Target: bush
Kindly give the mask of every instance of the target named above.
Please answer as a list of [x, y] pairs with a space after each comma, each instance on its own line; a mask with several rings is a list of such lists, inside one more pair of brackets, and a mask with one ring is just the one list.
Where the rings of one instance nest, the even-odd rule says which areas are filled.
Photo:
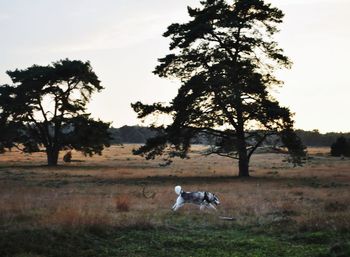
[[64, 162], [69, 163], [72, 161], [72, 153], [73, 152], [69, 151], [64, 155], [63, 160]]
[[126, 196], [120, 196], [116, 198], [116, 207], [118, 211], [123, 212], [128, 212], [130, 208], [130, 199]]
[[331, 155], [334, 156], [338, 156], [336, 157], [343, 156], [350, 157], [350, 141], [345, 138], [346, 137], [340, 136], [342, 137], [337, 138], [336, 142], [332, 144], [331, 149]]

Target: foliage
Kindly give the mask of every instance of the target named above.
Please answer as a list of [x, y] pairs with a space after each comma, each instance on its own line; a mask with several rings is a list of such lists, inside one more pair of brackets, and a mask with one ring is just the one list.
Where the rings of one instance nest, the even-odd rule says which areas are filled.
[[145, 143], [149, 138], [154, 137], [156, 133], [150, 128], [138, 126], [122, 126], [124, 127], [116, 128], [110, 128], [110, 132], [113, 138], [112, 143], [116, 144], [129, 143]]
[[152, 105], [146, 105], [139, 102], [132, 105], [139, 118], [144, 118], [151, 115], [166, 114], [173, 118], [170, 126], [155, 126], [159, 133], [157, 137], [148, 140], [146, 145], [140, 148], [135, 154], [141, 154], [150, 159], [167, 151], [169, 157], [186, 157], [190, 146], [191, 139], [204, 133], [215, 138], [212, 146], [208, 150], [208, 154], [217, 154], [239, 160], [240, 176], [249, 176], [249, 160], [257, 148], [262, 145], [266, 138], [273, 134], [281, 135], [283, 146], [287, 147], [292, 156], [291, 160], [299, 164], [301, 159], [306, 154], [300, 140], [294, 132], [292, 116], [288, 108], [281, 107], [278, 102], [270, 93], [270, 89], [283, 84], [274, 75], [274, 71], [279, 68], [289, 68], [292, 64], [273, 39], [274, 34], [278, 31], [276, 25], [282, 22], [283, 14], [279, 9], [275, 8], [261, 0], [236, 0], [231, 4], [224, 0], [207, 0], [201, 2], [201, 8], [187, 8], [191, 21], [181, 24], [171, 24], [163, 35], [171, 40], [170, 47], [171, 53], [159, 60], [160, 64], [156, 68], [154, 73], [161, 77], [179, 79], [182, 83], [177, 95], [170, 104], [156, 103]]
[[302, 140], [305, 145], [310, 146], [325, 146], [329, 147], [336, 141], [338, 137], [342, 136], [342, 135], [348, 138], [350, 138], [350, 133], [340, 133], [332, 132], [324, 133], [324, 134], [315, 129], [315, 130], [311, 131], [297, 130], [295, 131]]
[[338, 138], [337, 138], [336, 142], [334, 142], [331, 146], [331, 155], [334, 156], [338, 156], [336, 157], [343, 156], [350, 157], [350, 140], [346, 139], [346, 138], [342, 136]]
[[2, 152], [13, 147], [29, 153], [46, 150], [49, 165], [56, 165], [59, 151], [63, 149], [75, 149], [89, 155], [100, 154], [104, 147], [109, 145], [110, 136], [108, 130], [110, 124], [94, 120], [86, 112], [86, 105], [90, 101], [92, 93], [99, 92], [103, 89], [89, 62], [75, 61], [65, 59], [46, 66], [34, 65], [24, 70], [7, 71], [14, 85], [1, 85], [0, 90], [0, 119], [1, 125], [0, 148]]
[[[155, 136], [157, 134], [151, 128], [139, 126], [124, 126], [120, 128], [110, 128], [109, 131], [114, 139], [110, 142], [113, 144], [131, 143], [135, 143], [144, 144], [150, 138]], [[350, 133], [340, 133], [332, 132], [323, 134], [316, 130], [308, 131], [298, 129], [294, 131], [301, 140], [304, 145], [309, 146], [323, 146], [330, 147], [332, 143], [336, 141], [339, 136], [343, 135], [346, 137], [350, 137]], [[192, 144], [199, 144], [206, 145], [210, 144], [213, 138], [208, 136], [204, 134], [199, 134], [191, 140]], [[275, 136], [273, 135], [266, 139], [265, 146], [272, 146], [275, 140]]]

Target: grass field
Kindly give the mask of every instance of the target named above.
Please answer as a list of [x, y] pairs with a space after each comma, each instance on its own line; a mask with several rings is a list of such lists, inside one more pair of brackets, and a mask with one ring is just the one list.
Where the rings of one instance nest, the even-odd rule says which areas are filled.
[[[284, 155], [260, 154], [254, 156], [251, 165], [252, 179], [237, 179], [237, 165], [234, 161], [215, 156], [201, 157], [201, 146], [195, 146], [189, 160], [177, 160], [171, 166], [163, 167], [159, 164], [162, 160], [148, 161], [131, 154], [132, 145], [110, 147], [102, 156], [86, 158], [78, 153], [73, 153], [74, 162], [51, 169], [45, 166], [45, 156], [41, 154], [26, 155], [13, 151], [0, 156], [0, 256], [32, 257], [53, 256], [264, 256], [350, 256], [350, 160], [328, 157], [327, 149], [317, 148], [309, 149], [310, 158], [303, 167], [294, 168], [284, 161]], [[170, 209], [176, 198], [174, 186], [180, 184], [186, 191], [205, 190], [215, 192], [222, 202], [217, 211], [200, 211], [197, 206], [186, 205], [174, 214]], [[217, 216], [235, 217], [235, 221], [222, 221]]]

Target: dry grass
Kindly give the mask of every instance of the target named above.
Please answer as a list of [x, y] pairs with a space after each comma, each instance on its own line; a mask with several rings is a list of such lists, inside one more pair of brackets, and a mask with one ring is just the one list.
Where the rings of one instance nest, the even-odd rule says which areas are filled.
[[178, 160], [170, 167], [159, 167], [159, 160], [147, 161], [130, 153], [134, 145], [129, 145], [122, 147], [112, 147], [106, 151], [104, 155], [88, 159], [73, 151], [73, 160], [79, 159], [83, 162], [75, 162], [55, 168], [39, 166], [45, 164], [45, 156], [40, 154], [24, 155], [14, 152], [1, 155], [0, 174], [0, 228], [9, 228], [37, 226], [42, 227], [74, 227], [96, 225], [119, 226], [170, 226], [187, 219], [191, 222], [197, 222], [196, 217], [213, 225], [222, 225], [222, 221], [218, 220], [216, 212], [200, 212], [197, 206], [184, 206], [176, 215], [169, 210], [176, 198], [173, 187], [179, 183], [187, 191], [204, 190], [215, 192], [222, 202], [218, 214], [237, 218], [237, 223], [241, 225], [250, 225], [279, 224], [291, 226], [303, 230], [323, 229], [350, 230], [350, 160], [342, 160], [326, 156], [326, 149], [314, 149], [310, 151], [312, 159], [303, 167], [294, 169], [283, 160], [283, 155], [259, 154], [253, 158], [251, 166], [253, 178], [243, 180], [235, 178], [237, 171], [236, 164], [230, 160], [214, 156], [206, 157], [200, 156], [201, 147], [195, 147], [190, 160]]

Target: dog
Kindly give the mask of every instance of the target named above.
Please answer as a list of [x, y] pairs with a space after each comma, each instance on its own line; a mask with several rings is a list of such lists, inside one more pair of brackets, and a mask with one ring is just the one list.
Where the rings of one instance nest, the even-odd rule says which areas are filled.
[[200, 210], [203, 210], [204, 207], [211, 208], [217, 210], [215, 206], [212, 204], [219, 205], [220, 203], [218, 197], [214, 194], [210, 192], [186, 192], [182, 190], [181, 186], [176, 186], [175, 188], [175, 192], [178, 196], [178, 197], [175, 204], [173, 205], [172, 210], [175, 211], [179, 209], [181, 207], [186, 203], [190, 203], [195, 204], [200, 206]]

